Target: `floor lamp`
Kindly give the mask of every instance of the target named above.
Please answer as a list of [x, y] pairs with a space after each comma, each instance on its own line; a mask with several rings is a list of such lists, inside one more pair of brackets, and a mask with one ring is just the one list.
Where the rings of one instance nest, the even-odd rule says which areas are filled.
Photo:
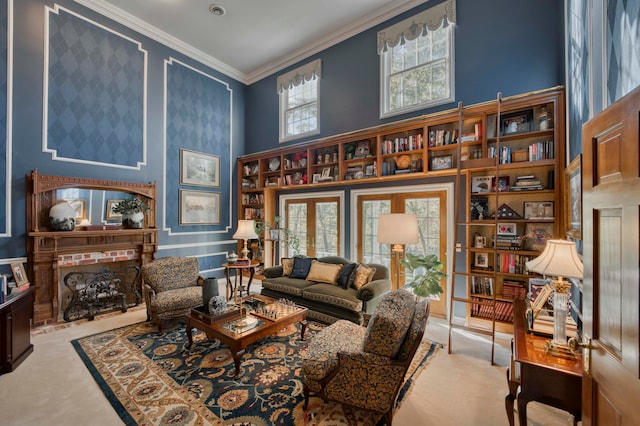
[[572, 351], [567, 346], [566, 329], [566, 320], [568, 313], [567, 305], [571, 283], [563, 279], [565, 277], [582, 279], [583, 275], [583, 264], [578, 255], [575, 243], [570, 240], [548, 240], [542, 253], [534, 259], [526, 262], [526, 266], [529, 271], [536, 272], [547, 276], [558, 277], [551, 282], [554, 288], [554, 327], [553, 340], [547, 344], [547, 351], [558, 356], [563, 356]]
[[394, 290], [400, 287], [400, 261], [404, 251], [404, 245], [418, 243], [419, 239], [419, 234], [417, 218], [416, 214], [396, 214], [381, 214], [378, 218], [378, 232], [377, 239], [378, 243], [391, 245], [394, 259], [395, 275], [395, 281], [393, 286]]

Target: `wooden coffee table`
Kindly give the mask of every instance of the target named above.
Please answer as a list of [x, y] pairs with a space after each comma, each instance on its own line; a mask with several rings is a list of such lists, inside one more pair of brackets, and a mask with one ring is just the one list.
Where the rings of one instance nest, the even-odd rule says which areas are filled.
[[[240, 320], [240, 310], [236, 309], [218, 316], [211, 316], [198, 309], [192, 309], [187, 317], [186, 333], [188, 338], [187, 349], [193, 344], [192, 329], [196, 328], [204, 331], [209, 339], [219, 339], [229, 347], [235, 363], [235, 379], [239, 373], [240, 360], [247, 346], [263, 338], [274, 334], [283, 328], [297, 322], [301, 324], [301, 340], [303, 340], [307, 325], [306, 320], [307, 308], [296, 305], [279, 304], [275, 299], [259, 295], [252, 295], [242, 298], [245, 307], [248, 301], [256, 301], [263, 304], [268, 311], [260, 310], [249, 310], [246, 316], [257, 320], [257, 324], [244, 327], [237, 325], [236, 321]], [[272, 311], [277, 312], [272, 316]]]

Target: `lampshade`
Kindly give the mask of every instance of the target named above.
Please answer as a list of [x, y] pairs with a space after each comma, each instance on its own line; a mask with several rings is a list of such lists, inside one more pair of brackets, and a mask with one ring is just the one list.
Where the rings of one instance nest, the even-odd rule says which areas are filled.
[[583, 265], [578, 255], [575, 243], [567, 240], [548, 240], [542, 253], [533, 260], [526, 262], [526, 266], [529, 271], [536, 272], [545, 275], [582, 279], [583, 275]]
[[232, 237], [232, 238], [240, 240], [255, 239], [259, 238], [255, 230], [255, 220], [238, 220], [238, 226], [237, 230]]
[[419, 234], [417, 218], [416, 214], [381, 214], [378, 218], [378, 229], [377, 242], [385, 244], [414, 244], [419, 242]]

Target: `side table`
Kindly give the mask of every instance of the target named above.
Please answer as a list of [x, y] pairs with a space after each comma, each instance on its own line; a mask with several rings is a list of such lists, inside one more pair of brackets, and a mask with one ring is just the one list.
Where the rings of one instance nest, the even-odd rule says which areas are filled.
[[[242, 297], [244, 290], [247, 296], [249, 295], [249, 291], [255, 272], [255, 264], [249, 264], [223, 263], [225, 264], [221, 265], [225, 268], [224, 273], [227, 282], [226, 289], [226, 296], [227, 300], [237, 297]], [[245, 270], [249, 272], [249, 278], [245, 288], [242, 282], [243, 278], [243, 273]], [[234, 282], [232, 282], [231, 277], [232, 272], [235, 276]]]

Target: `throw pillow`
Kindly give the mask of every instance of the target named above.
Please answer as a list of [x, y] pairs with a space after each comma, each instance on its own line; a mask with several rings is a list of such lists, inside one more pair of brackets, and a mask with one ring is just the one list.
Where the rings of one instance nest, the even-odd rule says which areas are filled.
[[311, 264], [309, 272], [307, 276], [307, 280], [310, 281], [325, 283], [336, 285], [338, 284], [337, 279], [342, 266], [341, 264], [334, 264], [321, 262], [314, 260]]
[[340, 270], [337, 280], [338, 285], [342, 288], [346, 289], [352, 284], [354, 277], [353, 273], [358, 264], [355, 263], [347, 263], [349, 264], [344, 264]]
[[293, 267], [294, 259], [290, 258], [282, 258], [281, 260], [281, 264], [283, 268], [283, 276], [288, 276], [291, 274]]
[[355, 277], [353, 281], [353, 286], [357, 291], [361, 288], [366, 284], [371, 281], [376, 272], [376, 268], [360, 264], [357, 268], [354, 273]]
[[296, 257], [294, 259], [292, 271], [289, 277], [291, 278], [306, 279], [310, 269], [312, 260], [315, 259], [304, 257]]

